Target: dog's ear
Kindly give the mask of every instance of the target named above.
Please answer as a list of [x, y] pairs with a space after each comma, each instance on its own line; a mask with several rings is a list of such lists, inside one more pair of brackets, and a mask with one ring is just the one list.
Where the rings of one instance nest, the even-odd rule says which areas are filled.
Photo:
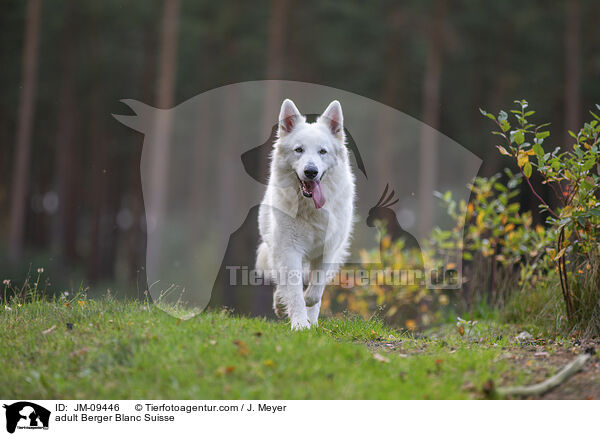
[[279, 121], [278, 136], [282, 137], [290, 133], [299, 123], [304, 121], [304, 119], [295, 105], [290, 99], [285, 99], [282, 104], [279, 116]]
[[327, 125], [333, 135], [341, 139], [343, 138], [343, 116], [342, 109], [340, 104], [336, 99], [329, 104], [327, 108], [319, 118], [318, 121]]

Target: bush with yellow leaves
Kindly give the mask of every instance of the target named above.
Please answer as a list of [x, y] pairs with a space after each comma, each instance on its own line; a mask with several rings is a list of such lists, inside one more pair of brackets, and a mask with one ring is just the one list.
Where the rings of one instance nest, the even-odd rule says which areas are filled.
[[512, 292], [533, 284], [542, 277], [546, 277], [552, 265], [544, 255], [545, 249], [553, 239], [553, 234], [540, 224], [534, 226], [531, 212], [522, 210], [517, 199], [522, 176], [505, 169], [505, 183], [501, 182], [501, 175], [497, 174], [489, 178], [477, 177], [470, 186], [472, 193], [469, 203], [462, 202], [458, 203], [452, 199], [450, 192], [437, 195], [444, 204], [455, 225], [453, 229], [446, 231], [437, 228], [432, 234], [432, 243], [440, 251], [446, 249], [453, 250], [462, 249], [463, 270], [462, 309], [466, 311], [482, 301], [493, 307], [501, 307]]
[[[412, 330], [430, 325], [436, 318], [437, 308], [450, 304], [448, 296], [436, 290], [430, 290], [424, 284], [423, 257], [428, 255], [426, 249], [422, 251], [417, 248], [407, 248], [403, 239], [392, 241], [389, 235], [382, 234], [380, 244], [380, 248], [361, 252], [361, 265], [357, 268], [349, 267], [341, 270], [335, 282], [339, 285], [329, 287], [323, 298], [323, 309], [338, 312], [345, 310], [369, 318], [376, 314], [384, 319], [387, 323]], [[363, 280], [356, 277], [362, 274]]]
[[[530, 190], [540, 203], [540, 209], [546, 213], [546, 223], [552, 238], [546, 249], [547, 258], [553, 262], [559, 277], [568, 320], [573, 329], [593, 335], [600, 334], [600, 226], [600, 201], [597, 196], [600, 180], [600, 116], [590, 111], [592, 118], [577, 133], [569, 131], [574, 143], [567, 148], [555, 147], [552, 151], [544, 150], [543, 143], [550, 135], [546, 124], [535, 125], [529, 120], [536, 112], [528, 109], [527, 100], [516, 100], [517, 109], [511, 110], [513, 121], [504, 110], [495, 116], [482, 110], [482, 114], [492, 120], [499, 130], [491, 132], [501, 137], [503, 145], [496, 145], [501, 154], [514, 158], [520, 171]], [[534, 169], [543, 184], [548, 185], [555, 198], [551, 201], [540, 194], [531, 182]]]
[[[565, 152], [559, 146], [547, 152], [542, 145], [550, 135], [546, 124], [535, 125], [528, 120], [536, 112], [529, 110], [526, 100], [518, 100], [518, 109], [510, 111], [516, 120], [512, 125], [508, 114], [502, 110], [497, 117], [482, 110], [482, 114], [495, 122], [499, 130], [492, 132], [504, 139], [504, 144], [496, 146], [500, 153], [514, 158], [518, 171], [517, 175], [506, 169], [504, 175], [475, 178], [471, 186], [472, 194], [469, 202], [455, 202], [450, 192], [436, 194], [445, 205], [455, 225], [451, 230], [434, 229], [423, 251], [424, 256], [462, 252], [462, 291], [447, 294], [430, 290], [419, 284], [391, 285], [386, 282], [352, 283], [330, 288], [323, 303], [325, 308], [347, 309], [368, 318], [379, 310], [387, 321], [412, 329], [428, 325], [439, 315], [439, 308], [453, 302], [459, 311], [472, 309], [474, 304], [484, 302], [489, 306], [502, 308], [509, 297], [514, 300], [538, 287], [547, 288], [560, 281], [568, 327], [571, 331], [592, 335], [600, 335], [600, 201], [597, 196], [600, 185], [600, 117], [591, 112], [594, 118], [577, 133], [569, 132], [576, 142]], [[363, 253], [362, 265], [364, 269], [392, 270], [416, 268], [416, 254], [405, 248], [402, 240], [393, 242], [384, 235], [381, 244], [381, 262], [377, 264], [379, 250]], [[523, 180], [540, 204], [540, 210], [546, 214], [544, 225], [533, 223], [531, 211], [523, 211], [517, 199]], [[556, 198], [552, 201], [539, 195], [531, 180], [535, 170], [540, 182], [550, 187]]]

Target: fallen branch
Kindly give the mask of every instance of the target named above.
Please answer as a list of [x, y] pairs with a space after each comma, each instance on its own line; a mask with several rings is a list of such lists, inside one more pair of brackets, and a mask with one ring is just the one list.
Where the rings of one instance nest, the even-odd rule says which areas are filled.
[[496, 389], [496, 393], [500, 396], [539, 396], [553, 389], [566, 381], [582, 369], [595, 352], [593, 349], [591, 349], [582, 354], [578, 355], [575, 359], [565, 366], [557, 373], [543, 382], [537, 384], [526, 386], [518, 386], [500, 387]]

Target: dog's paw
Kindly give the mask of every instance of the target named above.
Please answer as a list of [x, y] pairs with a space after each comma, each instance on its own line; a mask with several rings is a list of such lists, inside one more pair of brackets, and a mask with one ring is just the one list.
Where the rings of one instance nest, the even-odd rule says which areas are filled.
[[307, 308], [307, 314], [309, 322], [311, 325], [311, 327], [318, 327], [318, 320], [320, 308], [319, 304], [314, 306], [310, 307]]
[[314, 306], [319, 303], [320, 299], [320, 298], [307, 293], [307, 294], [304, 295], [304, 300], [307, 307], [311, 307]]
[[286, 316], [287, 312], [287, 307], [277, 293], [275, 293], [274, 296], [274, 301], [273, 308], [275, 313], [278, 318], [282, 318]]
[[286, 315], [286, 306], [283, 304], [276, 304], [274, 307], [274, 311], [275, 315], [279, 318], [284, 318]]
[[299, 319], [293, 320], [291, 322], [291, 330], [294, 331], [309, 329], [311, 326], [307, 318], [303, 319]]

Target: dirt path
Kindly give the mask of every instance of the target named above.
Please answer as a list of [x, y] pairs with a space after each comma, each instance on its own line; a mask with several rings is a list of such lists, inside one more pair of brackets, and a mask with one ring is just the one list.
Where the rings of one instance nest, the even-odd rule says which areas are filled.
[[[584, 352], [589, 346], [597, 349], [600, 345], [600, 340], [594, 341], [575, 342], [574, 346], [569, 346], [551, 341], [534, 339], [530, 341], [518, 342], [502, 348], [501, 359], [508, 360], [514, 370], [506, 372], [500, 379], [493, 381], [496, 386], [505, 386], [514, 385], [517, 374], [525, 374], [528, 384], [540, 383], [554, 374], [571, 361], [579, 354]], [[581, 371], [559, 386], [539, 397], [530, 397], [529, 399], [600, 399], [600, 357], [596, 356], [592, 357]], [[383, 351], [402, 354], [407, 357], [411, 355], [424, 353], [428, 353], [428, 344], [424, 342], [416, 347], [414, 341], [411, 347], [406, 347], [403, 341], [370, 341], [364, 344], [373, 351]], [[465, 386], [465, 388], [473, 392], [473, 398], [485, 398], [483, 387]], [[448, 353], [454, 352], [453, 347], [448, 347]]]
[[[531, 373], [531, 383], [539, 383], [552, 375], [574, 359], [576, 355], [583, 352], [589, 346], [597, 346], [590, 343], [577, 346], [570, 349], [557, 349], [549, 353], [539, 346], [524, 348], [517, 348], [510, 351], [515, 364]], [[593, 356], [581, 371], [559, 386], [536, 399], [600, 399], [600, 360], [599, 356]]]

